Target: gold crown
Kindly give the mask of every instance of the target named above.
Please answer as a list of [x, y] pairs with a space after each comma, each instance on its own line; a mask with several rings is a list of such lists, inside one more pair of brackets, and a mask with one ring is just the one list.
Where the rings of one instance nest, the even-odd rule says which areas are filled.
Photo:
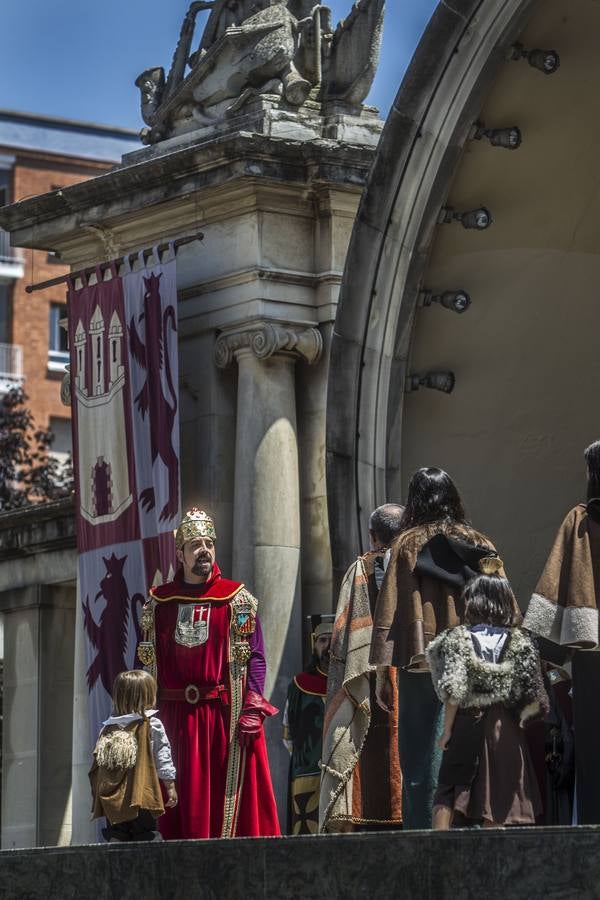
[[194, 507], [186, 513], [175, 533], [175, 540], [177, 549], [182, 549], [185, 543], [196, 538], [203, 537], [209, 538], [216, 542], [217, 537], [214, 523], [211, 517], [204, 511]]
[[503, 568], [503, 562], [499, 556], [490, 555], [479, 559], [479, 568], [481, 573], [490, 576], [496, 575]]

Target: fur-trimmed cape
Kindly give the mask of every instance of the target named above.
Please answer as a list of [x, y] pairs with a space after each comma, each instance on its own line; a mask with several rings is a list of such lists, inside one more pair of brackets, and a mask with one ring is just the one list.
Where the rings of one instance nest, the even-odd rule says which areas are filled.
[[[89, 774], [93, 798], [92, 815], [93, 819], [105, 816], [112, 825], [134, 819], [141, 810], [148, 810], [156, 819], [165, 812], [157, 773], [151, 747], [149, 719], [145, 718], [141, 721], [136, 721], [124, 728], [117, 726], [109, 726], [103, 730], [99, 740], [101, 751], [98, 755], [98, 744], [95, 750], [93, 764]], [[128, 760], [122, 755], [119, 764], [102, 753], [102, 737], [117, 734], [128, 735], [137, 746], [135, 752]]]
[[512, 627], [500, 662], [494, 663], [480, 658], [475, 651], [469, 627], [459, 626], [444, 632], [429, 644], [426, 653], [435, 690], [441, 701], [455, 704], [462, 708], [476, 708], [485, 709], [499, 703], [518, 712], [521, 726], [528, 721], [545, 715], [549, 708], [549, 701], [543, 683], [539, 654], [532, 640], [520, 628]]
[[587, 505], [579, 504], [569, 512], [559, 529], [541, 577], [531, 598], [523, 624], [529, 630], [557, 644], [588, 649], [596, 647], [599, 641], [599, 621], [598, 602], [600, 598], [600, 514], [598, 510], [600, 500], [592, 500]]

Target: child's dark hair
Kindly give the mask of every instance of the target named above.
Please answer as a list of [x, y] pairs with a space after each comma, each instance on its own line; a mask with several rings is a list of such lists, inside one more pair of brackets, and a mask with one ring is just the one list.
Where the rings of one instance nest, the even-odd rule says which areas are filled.
[[121, 672], [117, 675], [113, 684], [112, 699], [113, 715], [124, 715], [132, 713], [136, 713], [143, 716], [146, 710], [156, 705], [157, 691], [157, 682], [147, 671], [140, 669]]
[[507, 579], [494, 575], [479, 575], [466, 584], [462, 596], [465, 603], [465, 624], [470, 625], [482, 624], [496, 626], [509, 626], [513, 624], [514, 611], [516, 607], [516, 600], [510, 584]]

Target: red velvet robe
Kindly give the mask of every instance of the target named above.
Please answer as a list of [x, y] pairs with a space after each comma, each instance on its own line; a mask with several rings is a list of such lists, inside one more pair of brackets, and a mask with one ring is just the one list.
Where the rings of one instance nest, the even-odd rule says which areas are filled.
[[[223, 579], [216, 563], [211, 578], [205, 585], [190, 585], [178, 580], [150, 591], [155, 600], [155, 643], [160, 716], [172, 746], [177, 775], [178, 806], [167, 810], [159, 821], [160, 832], [167, 839], [180, 839], [221, 837], [224, 808], [226, 772], [230, 747], [229, 733], [230, 711], [227, 695], [190, 704], [184, 700], [161, 699], [161, 689], [184, 689], [189, 685], [205, 688], [222, 685], [229, 691], [229, 653], [231, 601], [242, 586], [238, 583]], [[242, 760], [235, 836], [274, 836], [280, 833], [264, 735], [262, 732]], [[206, 620], [208, 631], [205, 643], [191, 647], [180, 645], [174, 638], [179, 608], [184, 602], [196, 606], [195, 616]], [[264, 687], [264, 663], [260, 625], [257, 619], [257, 630], [250, 642], [253, 652], [248, 664], [247, 683], [261, 694]]]

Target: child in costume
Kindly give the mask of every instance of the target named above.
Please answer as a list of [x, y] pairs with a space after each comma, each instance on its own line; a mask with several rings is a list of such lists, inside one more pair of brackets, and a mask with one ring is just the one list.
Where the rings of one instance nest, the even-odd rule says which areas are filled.
[[156, 715], [157, 683], [150, 674], [142, 670], [133, 670], [120, 673], [115, 680], [112, 693], [113, 703], [112, 715], [104, 722], [94, 752], [94, 761], [89, 775], [93, 794], [92, 819], [106, 816], [107, 826], [102, 832], [107, 841], [158, 841], [163, 840], [156, 827], [156, 819], [165, 812], [159, 780], [163, 782], [167, 796], [166, 806], [175, 807], [178, 801], [175, 783], [176, 770], [173, 764], [170, 744], [162, 724]]
[[[432, 641], [426, 651], [435, 690], [444, 707], [444, 730], [438, 746], [444, 751], [433, 808], [433, 828], [446, 831], [453, 824], [481, 823], [484, 827], [533, 824], [542, 807], [536, 778], [523, 728], [528, 720], [546, 715], [548, 708], [548, 698], [543, 684], [539, 654], [531, 638], [519, 628], [512, 625], [515, 600], [509, 581], [496, 575], [482, 574], [469, 582], [463, 591], [466, 624], [445, 631]], [[481, 560], [482, 571], [499, 571], [502, 561], [490, 556]]]

